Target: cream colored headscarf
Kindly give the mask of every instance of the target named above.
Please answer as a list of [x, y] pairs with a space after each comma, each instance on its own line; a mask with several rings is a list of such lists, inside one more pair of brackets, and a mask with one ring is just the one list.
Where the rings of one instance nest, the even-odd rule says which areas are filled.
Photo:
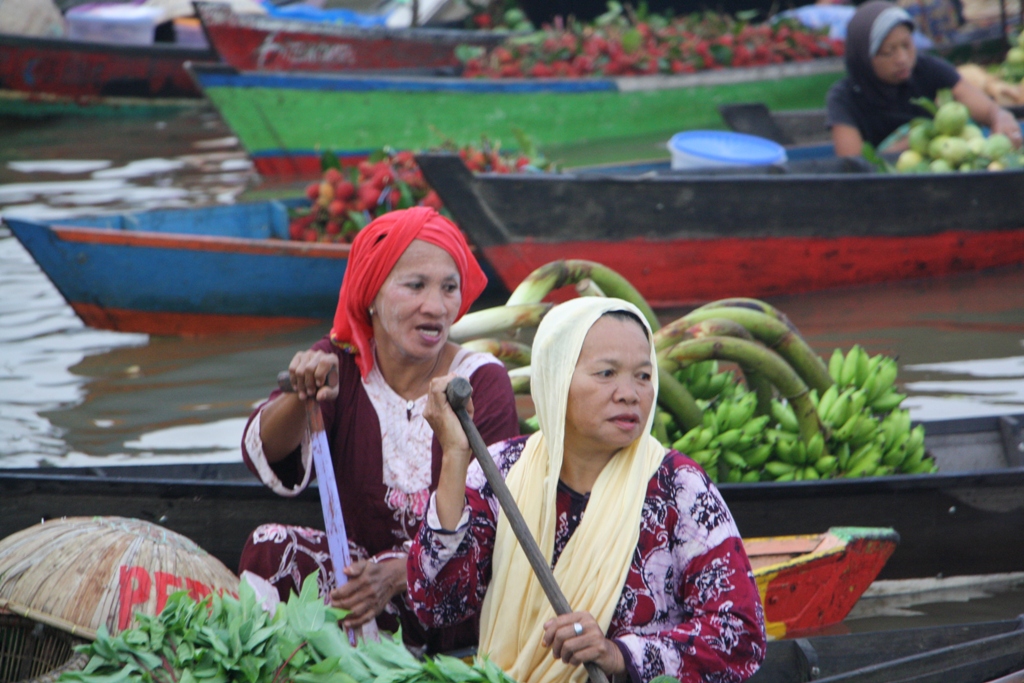
[[[586, 336], [593, 324], [605, 313], [618, 310], [633, 312], [645, 325], [649, 340], [652, 333], [639, 309], [625, 301], [608, 298], [577, 298], [554, 308], [541, 322], [533, 344], [531, 391], [542, 430], [530, 437], [518, 462], [510, 470], [506, 481], [533, 535], [550, 564], [555, 538], [557, 485], [562, 463], [569, 387]], [[649, 481], [664, 458], [667, 449], [649, 435], [654, 417], [653, 406], [643, 436], [615, 455], [598, 477], [582, 520], [560, 556], [554, 574], [573, 611], [589, 611], [606, 633], [622, 590], [639, 536], [642, 508]], [[569, 666], [553, 658], [550, 649], [543, 645], [543, 624], [556, 615], [504, 515], [499, 516], [495, 543], [492, 578], [482, 607], [480, 649], [520, 683], [584, 683], [588, 677], [584, 667]], [[657, 367], [653, 344], [650, 362]], [[652, 376], [657, 393], [657, 371]]]

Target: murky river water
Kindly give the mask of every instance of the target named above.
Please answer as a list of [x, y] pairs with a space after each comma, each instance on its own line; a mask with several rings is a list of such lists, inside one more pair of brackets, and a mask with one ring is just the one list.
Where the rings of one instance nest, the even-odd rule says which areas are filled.
[[[182, 460], [237, 461], [241, 428], [254, 403], [267, 394], [295, 351], [306, 347], [326, 331], [327, 325], [294, 332], [175, 338], [98, 331], [84, 327], [29, 256], [6, 230], [0, 230], [0, 467], [67, 466], [99, 462], [152, 462]], [[772, 303], [786, 312], [820, 354], [859, 342], [873, 353], [884, 352], [899, 356], [900, 378], [914, 419], [927, 419], [1024, 411], [1024, 269], [1014, 269], [773, 299]], [[24, 122], [0, 121], [0, 211], [39, 217], [61, 217], [94, 212], [232, 202], [263, 191], [235, 139], [214, 113], [200, 109], [166, 118]], [[973, 610], [988, 618], [1024, 611], [1024, 593], [1001, 591], [997, 597], [942, 604], [939, 621]], [[682, 312], [666, 311], [666, 321]]]

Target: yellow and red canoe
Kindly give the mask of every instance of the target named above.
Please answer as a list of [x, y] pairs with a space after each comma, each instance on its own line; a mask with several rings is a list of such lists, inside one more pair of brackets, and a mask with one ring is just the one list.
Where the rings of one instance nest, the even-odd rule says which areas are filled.
[[796, 631], [819, 629], [842, 621], [881, 571], [899, 541], [899, 534], [890, 528], [852, 527], [832, 527], [825, 533], [809, 535], [783, 536], [744, 539], [744, 545], [752, 566], [765, 612], [766, 627], [769, 637], [782, 638]]

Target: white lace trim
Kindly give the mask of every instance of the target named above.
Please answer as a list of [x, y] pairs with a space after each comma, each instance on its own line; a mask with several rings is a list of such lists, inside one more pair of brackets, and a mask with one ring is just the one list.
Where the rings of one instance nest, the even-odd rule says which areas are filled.
[[262, 440], [260, 436], [260, 426], [263, 407], [255, 416], [245, 434], [245, 445], [251, 461], [255, 467], [262, 483], [279, 495], [286, 497], [294, 497], [306, 489], [309, 483], [312, 469], [311, 464], [311, 454], [308, 433], [304, 433], [301, 445], [301, 460], [304, 472], [303, 480], [292, 488], [287, 488], [274, 472], [264, 453]]
[[[403, 398], [387, 384], [375, 363], [363, 385], [378, 417], [381, 431], [383, 462], [383, 483], [391, 489], [423, 500], [417, 501], [421, 518], [426, 507], [427, 496], [423, 494], [430, 486], [432, 460], [431, 455], [432, 431], [423, 416], [427, 398], [426, 394], [411, 402]], [[488, 364], [501, 364], [499, 360], [490, 354], [460, 349], [453, 360], [449, 372], [468, 379], [479, 368]]]

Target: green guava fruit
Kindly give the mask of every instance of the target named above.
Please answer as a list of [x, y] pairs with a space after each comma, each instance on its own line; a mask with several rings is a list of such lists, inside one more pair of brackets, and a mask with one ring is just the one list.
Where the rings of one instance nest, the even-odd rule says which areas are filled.
[[914, 150], [907, 150], [901, 153], [896, 163], [896, 169], [900, 172], [910, 172], [919, 164], [924, 160], [921, 154]]
[[941, 134], [952, 136], [959, 135], [969, 120], [969, 113], [967, 107], [959, 102], [953, 101], [942, 105], [938, 110], [934, 118], [934, 124], [937, 131]]
[[1014, 147], [1007, 136], [1000, 133], [996, 133], [987, 138], [983, 147], [982, 155], [993, 160], [999, 159], [1009, 153]]

